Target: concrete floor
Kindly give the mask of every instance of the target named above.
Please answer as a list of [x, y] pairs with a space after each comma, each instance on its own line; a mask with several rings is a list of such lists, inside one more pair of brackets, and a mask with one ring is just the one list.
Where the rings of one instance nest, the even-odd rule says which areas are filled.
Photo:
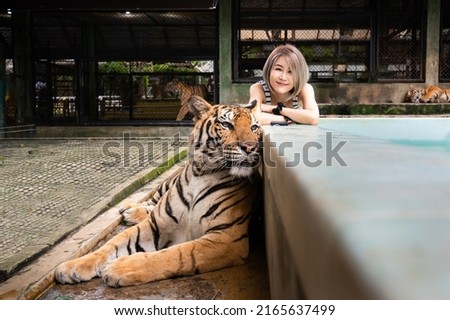
[[150, 183], [157, 173], [164, 171], [165, 164], [177, 161], [173, 157], [185, 150], [187, 143], [185, 137], [169, 138], [160, 137], [140, 139], [100, 138], [73, 138], [59, 137], [61, 138], [11, 139], [0, 140], [0, 262], [0, 298], [2, 295], [4, 283], [47, 251], [52, 249], [69, 234], [81, 227], [146, 183]]

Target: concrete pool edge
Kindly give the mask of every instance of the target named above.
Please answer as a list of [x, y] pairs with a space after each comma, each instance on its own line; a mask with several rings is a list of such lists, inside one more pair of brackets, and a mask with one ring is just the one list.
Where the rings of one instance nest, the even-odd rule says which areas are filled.
[[[431, 150], [424, 151], [408, 146], [400, 146], [384, 140], [358, 136], [335, 130], [326, 129], [325, 120], [318, 126], [265, 127], [264, 144], [265, 162], [264, 173], [267, 228], [269, 270], [271, 275], [272, 297], [276, 299], [301, 298], [303, 291], [308, 299], [425, 299], [448, 298], [450, 294], [450, 287], [441, 284], [446, 274], [433, 265], [447, 262], [442, 250], [447, 240], [443, 227], [450, 220], [444, 211], [450, 204], [444, 196], [450, 185], [450, 180], [443, 177], [442, 172], [450, 172], [448, 153]], [[340, 156], [347, 162], [347, 166], [338, 163], [333, 159], [328, 167], [325, 152], [337, 146], [341, 141], [347, 141], [340, 151]], [[312, 143], [308, 152], [309, 159], [305, 162], [303, 151], [308, 143]], [[297, 283], [290, 286], [276, 288], [276, 284]], [[318, 164], [317, 160], [323, 160], [320, 166], [312, 167], [307, 164]], [[426, 166], [432, 158], [433, 166]], [[281, 247], [282, 255], [275, 254]], [[404, 239], [396, 239], [399, 234]]]

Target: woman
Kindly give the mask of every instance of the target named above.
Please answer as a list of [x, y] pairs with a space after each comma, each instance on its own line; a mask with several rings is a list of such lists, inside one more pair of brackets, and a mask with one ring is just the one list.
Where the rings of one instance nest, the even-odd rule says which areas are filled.
[[291, 45], [287, 44], [276, 47], [269, 56], [263, 68], [263, 80], [253, 84], [250, 88], [250, 101], [256, 100], [256, 104], [253, 110], [253, 112], [261, 124], [270, 124], [273, 122], [289, 123], [294, 122], [303, 124], [316, 125], [319, 121], [319, 109], [315, 97], [313, 87], [307, 83], [309, 76], [309, 71], [305, 59], [299, 50]]

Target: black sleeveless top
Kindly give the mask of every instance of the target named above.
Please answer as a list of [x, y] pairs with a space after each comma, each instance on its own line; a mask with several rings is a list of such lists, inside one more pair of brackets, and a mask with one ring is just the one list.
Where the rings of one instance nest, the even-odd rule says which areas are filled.
[[[270, 90], [267, 84], [264, 80], [261, 80], [257, 83], [259, 83], [262, 85], [264, 92], [265, 96], [266, 104], [271, 104], [271, 95]], [[295, 96], [293, 100], [293, 107], [294, 109], [298, 109], [299, 108], [298, 101], [298, 96]]]

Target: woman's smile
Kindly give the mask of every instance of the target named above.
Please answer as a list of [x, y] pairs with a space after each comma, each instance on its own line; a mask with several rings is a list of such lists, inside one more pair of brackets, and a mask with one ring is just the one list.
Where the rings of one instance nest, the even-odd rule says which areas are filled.
[[285, 57], [281, 55], [277, 60], [270, 72], [270, 82], [275, 92], [279, 94], [284, 94], [289, 92], [293, 87], [293, 76]]

